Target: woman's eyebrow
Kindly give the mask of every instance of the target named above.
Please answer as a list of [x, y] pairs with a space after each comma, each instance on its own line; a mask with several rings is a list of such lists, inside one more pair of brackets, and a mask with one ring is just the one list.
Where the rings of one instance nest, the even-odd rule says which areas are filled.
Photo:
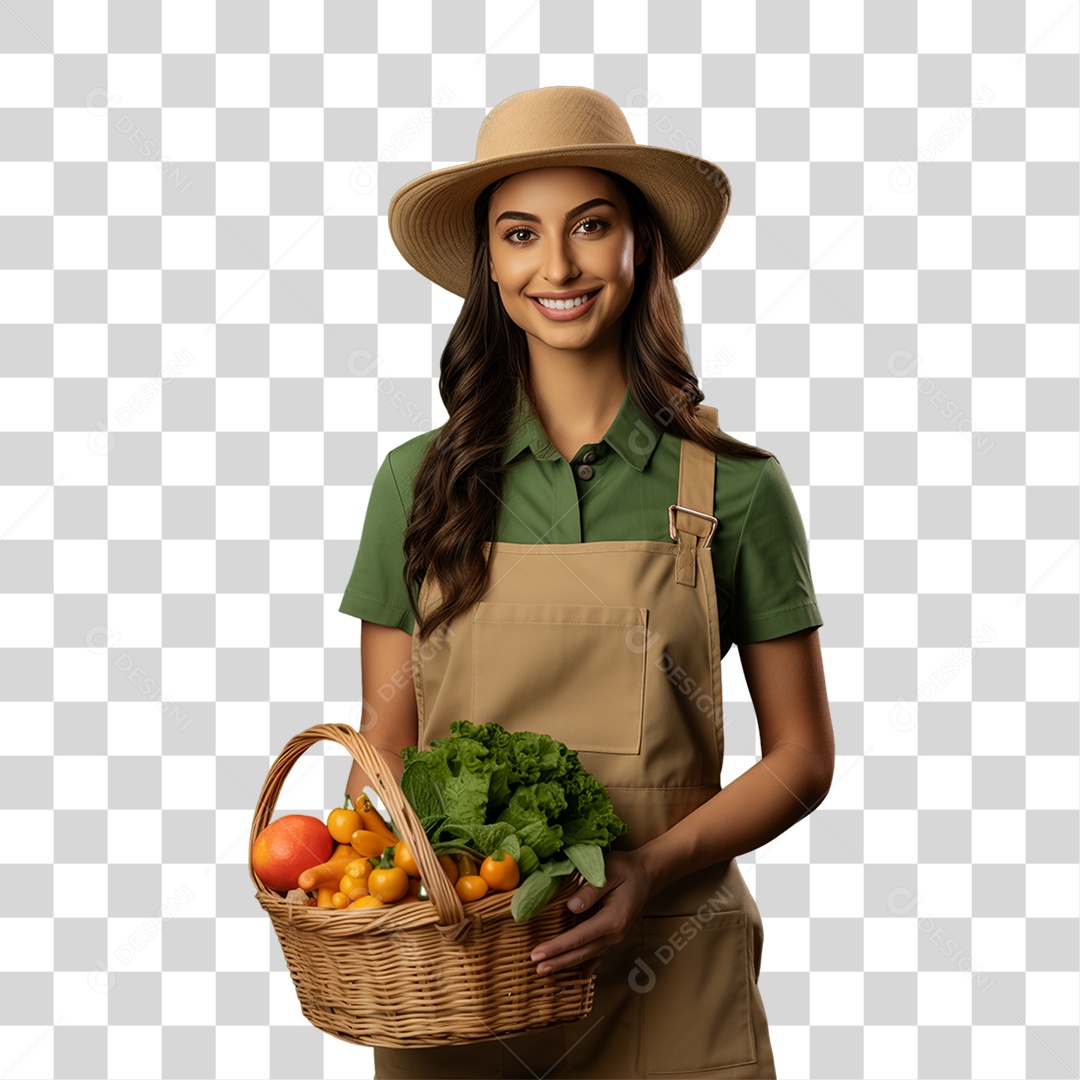
[[[564, 220], [566, 221], [580, 213], [599, 205], [609, 206], [613, 209], [619, 209], [610, 200], [602, 198], [596, 198], [583, 203], [566, 212]], [[540, 218], [530, 213], [507, 210], [500, 214], [494, 222], [495, 226], [504, 219], [509, 218], [521, 220], [527, 220], [539, 223]]]

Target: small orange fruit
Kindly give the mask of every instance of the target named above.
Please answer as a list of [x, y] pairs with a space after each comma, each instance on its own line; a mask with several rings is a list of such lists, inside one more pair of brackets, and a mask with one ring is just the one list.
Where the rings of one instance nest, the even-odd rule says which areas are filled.
[[405, 870], [410, 878], [419, 879], [421, 875], [415, 859], [406, 841], [402, 840], [395, 845], [395, 852], [393, 860], [395, 865]]
[[462, 875], [455, 883], [455, 888], [460, 898], [466, 902], [480, 899], [489, 892], [489, 884], [484, 878], [478, 875]]
[[480, 869], [479, 874], [493, 890], [508, 891], [515, 889], [520, 881], [520, 873], [517, 863], [509, 854], [504, 852], [501, 858], [497, 859], [491, 854], [486, 857]]
[[336, 845], [325, 822], [312, 816], [295, 814], [284, 816], [272, 822], [261, 831], [253, 845], [251, 855], [252, 869], [268, 889], [287, 892], [298, 887], [298, 878], [303, 871], [328, 860]]
[[360, 814], [354, 809], [348, 808], [349, 798], [346, 794], [345, 804], [330, 811], [326, 820], [327, 826], [334, 840], [340, 843], [349, 843], [354, 831], [362, 828], [362, 820]]

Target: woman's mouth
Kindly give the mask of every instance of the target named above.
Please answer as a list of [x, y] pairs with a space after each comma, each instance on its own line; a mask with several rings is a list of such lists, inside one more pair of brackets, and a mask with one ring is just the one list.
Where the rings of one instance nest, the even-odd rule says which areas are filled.
[[600, 289], [596, 289], [582, 297], [578, 297], [570, 301], [541, 300], [535, 297], [529, 297], [535, 307], [543, 313], [545, 317], [554, 321], [567, 321], [580, 317], [590, 309]]

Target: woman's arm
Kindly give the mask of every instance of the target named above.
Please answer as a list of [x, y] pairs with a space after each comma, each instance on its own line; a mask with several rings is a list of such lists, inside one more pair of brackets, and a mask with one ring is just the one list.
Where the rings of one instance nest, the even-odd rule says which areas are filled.
[[605, 950], [622, 939], [649, 899], [677, 879], [763, 845], [792, 826], [815, 807], [828, 792], [833, 774], [834, 744], [817, 627], [767, 641], [739, 646], [741, 660], [758, 718], [764, 757], [706, 802], [655, 839], [629, 851], [613, 851], [605, 854], [606, 884], [602, 889], [585, 883], [566, 900], [573, 910], [591, 909], [602, 896], [605, 902], [596, 913], [554, 938], [538, 944], [531, 954], [539, 975], [584, 963], [585, 975], [595, 971]]
[[[411, 665], [412, 639], [408, 632], [361, 619], [362, 714], [361, 730], [366, 740], [376, 748], [387, 763], [394, 777], [400, 781], [404, 766], [400, 754], [403, 747], [418, 745], [418, 714]], [[355, 801], [367, 784], [377, 791], [366, 771], [354, 761], [345, 788]]]
[[763, 758], [665, 833], [638, 848], [653, 881], [650, 897], [678, 878], [762, 846], [794, 825], [824, 798], [830, 787], [834, 768], [835, 748], [817, 627], [767, 641], [738, 645], [740, 658], [757, 717], [761, 736]]

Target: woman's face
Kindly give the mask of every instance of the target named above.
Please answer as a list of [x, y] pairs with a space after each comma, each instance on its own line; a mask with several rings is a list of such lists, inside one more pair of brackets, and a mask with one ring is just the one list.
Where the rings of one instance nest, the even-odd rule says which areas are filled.
[[[502, 302], [510, 318], [529, 335], [557, 349], [587, 349], [616, 324], [628, 306], [633, 292], [636, 266], [646, 257], [642, 244], [635, 245], [633, 224], [624, 196], [603, 172], [585, 167], [551, 167], [522, 172], [509, 177], [493, 192], [488, 215], [491, 278], [498, 284]], [[559, 304], [550, 298], [566, 298]]]

